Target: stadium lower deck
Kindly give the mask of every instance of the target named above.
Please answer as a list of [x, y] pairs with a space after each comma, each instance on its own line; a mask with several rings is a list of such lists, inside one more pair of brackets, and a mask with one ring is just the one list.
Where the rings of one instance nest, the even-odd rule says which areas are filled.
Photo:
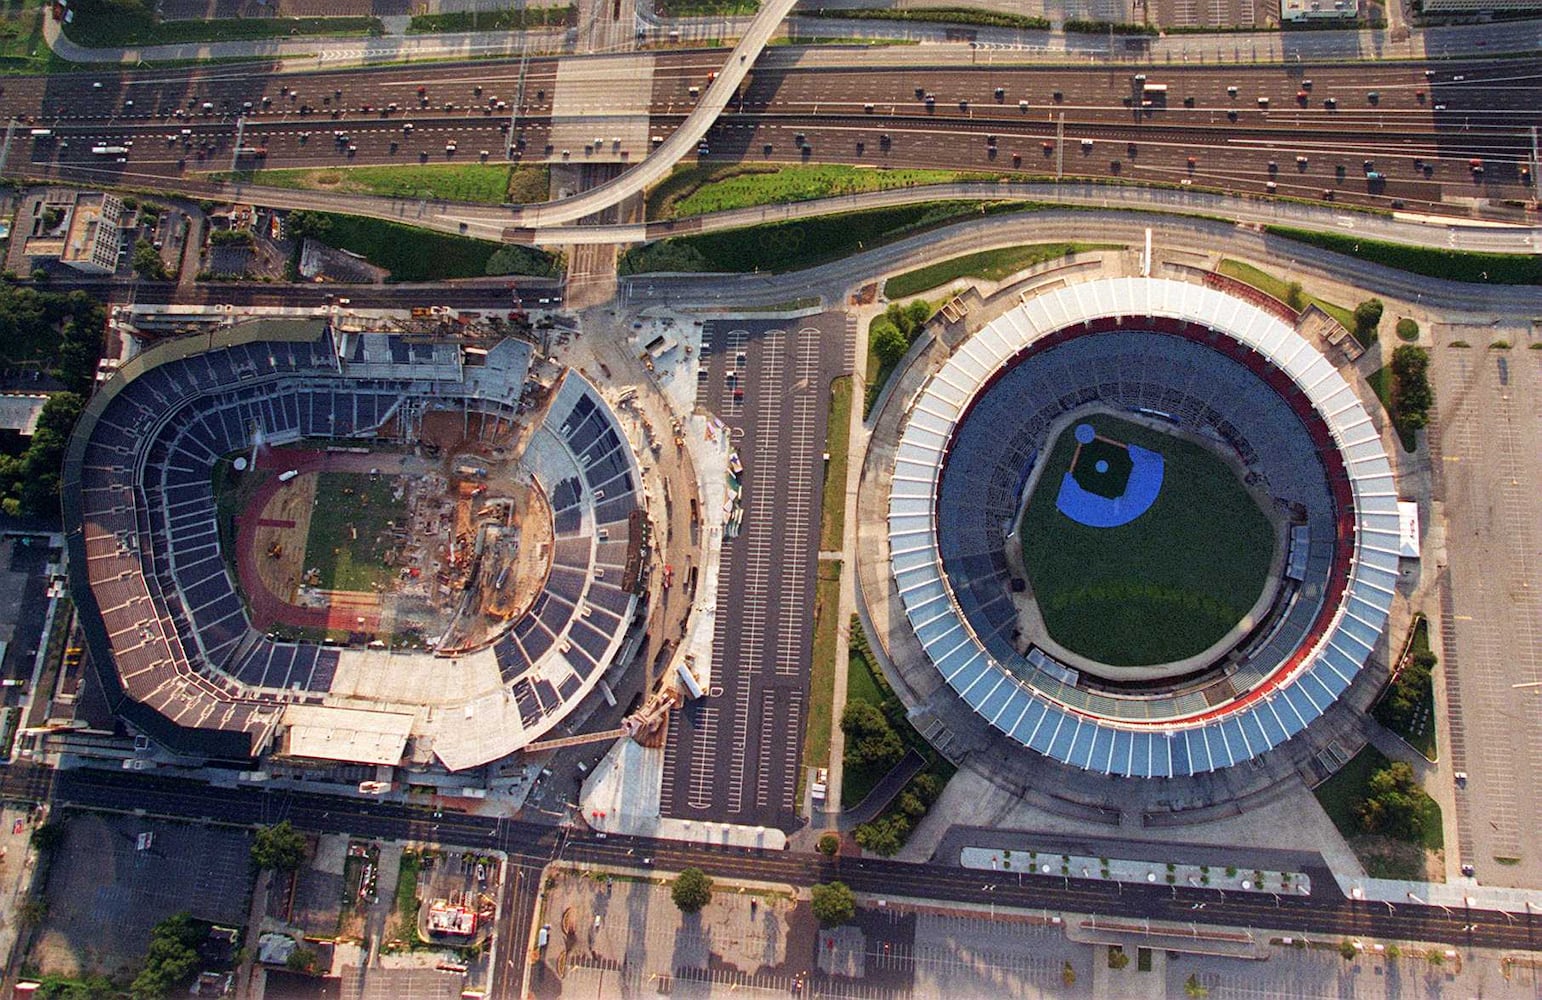
[[[316, 709], [366, 707], [406, 717], [422, 764], [431, 756], [453, 771], [505, 756], [552, 727], [595, 684], [616, 652], [638, 604], [636, 595], [622, 586], [637, 546], [640, 511], [636, 462], [614, 416], [593, 386], [573, 372], [559, 378], [524, 453], [525, 465], [550, 498], [555, 530], [550, 576], [527, 615], [491, 646], [454, 659], [277, 641], [251, 628], [219, 548], [211, 470], [218, 458], [251, 446], [255, 434], [272, 444], [307, 439], [371, 440], [389, 425], [407, 441], [424, 411], [458, 407], [510, 421], [520, 418], [531, 349], [511, 339], [491, 349], [482, 364], [468, 364], [456, 345], [409, 343], [383, 334], [337, 335], [319, 322], [260, 322], [158, 345], [127, 364], [84, 413], [66, 459], [66, 524], [73, 586], [99, 671], [130, 720], [188, 752], [242, 758], [273, 748], [290, 704]], [[444, 679], [435, 713], [392, 686], [392, 675], [415, 672]]]
[[[919, 642], [945, 681], [981, 718], [1021, 745], [1083, 769], [1135, 776], [1176, 776], [1215, 770], [1259, 755], [1305, 729], [1349, 686], [1379, 638], [1397, 575], [1397, 520], [1391, 474], [1377, 431], [1353, 391], [1328, 362], [1278, 317], [1213, 289], [1164, 279], [1112, 279], [1065, 287], [1027, 300], [964, 341], [908, 409], [895, 462], [889, 508], [890, 561], [896, 592]], [[1290, 568], [1298, 576], [1266, 628], [1246, 638], [1242, 662], [1207, 684], [1150, 698], [1110, 697], [1037, 649], [1015, 649], [1011, 632], [1015, 620], [1002, 544], [1020, 491], [1053, 420], [1092, 402], [1147, 413], [1226, 443], [1244, 465], [1266, 476], [1271, 493], [1301, 508], [1306, 520]]]

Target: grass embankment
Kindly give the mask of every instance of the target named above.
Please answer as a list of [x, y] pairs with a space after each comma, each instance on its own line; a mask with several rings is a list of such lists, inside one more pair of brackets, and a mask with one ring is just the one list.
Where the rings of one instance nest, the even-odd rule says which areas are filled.
[[1367, 376], [1367, 382], [1373, 390], [1387, 413], [1404, 452], [1413, 453], [1417, 447], [1417, 440], [1415, 431], [1405, 426], [1398, 418], [1394, 396], [1392, 370], [1390, 366], [1384, 366]]
[[[859, 701], [865, 701], [879, 708], [907, 747], [915, 751], [927, 760], [927, 767], [917, 776], [930, 775], [942, 786], [956, 773], [957, 768], [932, 747], [910, 722], [904, 705], [888, 684], [875, 660], [859, 618], [852, 614], [850, 622], [849, 657], [847, 677], [847, 705]], [[848, 768], [843, 771], [842, 808], [850, 808], [861, 802], [889, 769], [888, 767], [866, 768]]]
[[318, 571], [320, 589], [362, 592], [373, 592], [377, 585], [384, 585], [395, 575], [396, 569], [386, 563], [386, 557], [396, 551], [396, 543], [390, 532], [389, 523], [404, 523], [407, 507], [395, 494], [400, 484], [397, 478], [347, 472], [318, 472], [317, 501], [312, 513], [306, 544], [305, 565]]
[[1349, 841], [1372, 877], [1422, 880], [1426, 875], [1424, 852], [1440, 852], [1444, 846], [1441, 810], [1438, 804], [1420, 789], [1414, 793], [1415, 807], [1420, 818], [1421, 833], [1415, 840], [1367, 834], [1359, 812], [1371, 794], [1370, 785], [1372, 775], [1389, 767], [1391, 761], [1373, 746], [1367, 745], [1337, 772], [1314, 789], [1314, 795], [1335, 826]]
[[646, 194], [646, 219], [655, 220], [679, 218], [756, 206], [816, 200], [831, 197], [914, 186], [971, 181], [995, 181], [999, 175], [986, 173], [930, 169], [881, 170], [833, 164], [799, 165], [742, 163], [725, 165], [681, 165]]
[[1416, 274], [1461, 282], [1518, 285], [1542, 284], [1542, 256], [1531, 255], [1466, 252], [1440, 248], [1416, 247], [1330, 233], [1319, 233], [1279, 226], [1267, 226], [1266, 231], [1270, 234]]
[[842, 376], [832, 381], [830, 391], [831, 401], [827, 424], [826, 451], [829, 455], [823, 489], [820, 551], [838, 551], [843, 546], [850, 433], [850, 416], [852, 404], [853, 383], [852, 376]]
[[263, 169], [211, 174], [211, 179], [291, 189], [494, 204], [539, 202], [547, 199], [550, 175], [547, 167], [496, 163]]
[[[1170, 662], [1198, 654], [1222, 638], [1246, 614], [1263, 590], [1274, 549], [1274, 532], [1263, 512], [1229, 467], [1208, 450], [1185, 439], [1103, 414], [1084, 419], [1097, 433], [1095, 441], [1082, 446], [1068, 427], [1054, 442], [1024, 512], [1021, 533], [1026, 570], [1049, 635], [1068, 649], [1114, 667]], [[1160, 489], [1149, 508], [1131, 521], [1114, 527], [1088, 527], [1058, 509], [1063, 474], [1069, 471], [1091, 493], [1098, 476], [1082, 452], [1106, 441], [1139, 446], [1161, 456]]]
[[1353, 335], [1356, 327], [1353, 311], [1301, 291], [1298, 283], [1294, 284], [1246, 263], [1232, 259], [1223, 259], [1216, 268], [1220, 273], [1241, 281], [1277, 299], [1294, 309], [1303, 309], [1308, 305], [1314, 304], [1331, 316]]
[[657, 241], [627, 252], [620, 260], [619, 273], [625, 275], [653, 272], [786, 272], [812, 267], [970, 217], [1033, 210], [1029, 204], [1016, 202], [986, 203], [942, 201], [789, 221]]
[[843, 563], [839, 560], [819, 561], [817, 568], [809, 710], [806, 727], [802, 768], [799, 774], [797, 795], [800, 803], [808, 768], [828, 767], [830, 758], [835, 662], [839, 638], [839, 596]]
[[1049, 30], [1052, 26], [1050, 20], [1044, 17], [965, 7], [941, 6], [903, 9], [870, 9], [818, 8], [799, 12], [800, 16], [822, 17], [834, 19], [883, 20], [987, 26], [1026, 30]]
[[63, 28], [65, 36], [81, 46], [100, 48], [180, 43], [278, 38], [295, 35], [378, 36], [385, 32], [381, 21], [374, 17], [288, 17], [258, 18], [222, 17], [205, 20], [182, 20], [162, 21], [154, 14], [154, 5], [141, 0], [72, 0], [70, 7], [75, 13], [74, 21]]
[[475, 11], [413, 15], [409, 23], [408, 34], [490, 31], [513, 31], [544, 27], [571, 26], [576, 23], [576, 6], [570, 5], [561, 7], [527, 7], [515, 10]]
[[1121, 249], [1118, 244], [1049, 243], [1000, 248], [956, 257], [901, 274], [887, 280], [884, 287], [884, 295], [891, 299], [903, 298], [927, 291], [966, 276], [991, 281], [999, 281], [1011, 275], [1043, 262], [1090, 250]]
[[759, 0], [660, 0], [655, 6], [656, 13], [664, 17], [673, 18], [697, 16], [720, 16], [752, 15], [760, 8]]
[[327, 231], [320, 239], [328, 245], [358, 254], [371, 263], [390, 271], [390, 281], [415, 282], [507, 274], [554, 277], [560, 274], [563, 266], [560, 256], [528, 247], [503, 244], [435, 232], [370, 218], [322, 213], [329, 223]]
[[[1372, 715], [1379, 722], [1406, 742], [1428, 760], [1436, 762], [1438, 755], [1436, 729], [1434, 687], [1427, 668], [1422, 670], [1415, 667], [1414, 662], [1434, 663], [1434, 654], [1430, 647], [1428, 619], [1421, 614], [1415, 623], [1408, 651], [1408, 660], [1398, 681], [1391, 685], [1373, 707]], [[1399, 712], [1398, 686], [1413, 684], [1413, 690], [1405, 692], [1412, 709]]]
[[0, 73], [46, 73], [52, 70], [68, 68], [69, 64], [54, 57], [44, 38], [43, 25], [46, 3], [42, 0], [12, 0], [0, 6]]

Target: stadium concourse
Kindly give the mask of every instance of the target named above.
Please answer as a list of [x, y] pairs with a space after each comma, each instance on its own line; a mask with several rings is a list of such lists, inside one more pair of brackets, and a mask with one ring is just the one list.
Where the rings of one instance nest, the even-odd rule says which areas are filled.
[[[513, 338], [476, 353], [455, 344], [414, 342], [388, 334], [338, 332], [322, 321], [262, 320], [157, 344], [128, 362], [89, 403], [69, 444], [64, 471], [64, 515], [72, 590], [100, 681], [119, 715], [175, 752], [206, 758], [244, 760], [267, 754], [347, 765], [471, 768], [502, 758], [549, 731], [598, 681], [619, 649], [638, 606], [638, 595], [622, 587], [640, 511], [637, 459], [596, 388], [575, 372], [562, 372], [547, 388], [528, 385], [532, 348]], [[277, 640], [252, 628], [219, 546], [212, 472], [222, 456], [252, 450], [254, 435], [270, 446], [321, 439], [412, 446], [426, 411], [460, 409], [506, 425], [532, 410], [522, 464], [550, 502], [555, 537], [549, 575], [527, 614], [486, 646], [454, 657]]]
[[[875, 487], [887, 491], [886, 574], [864, 576], [865, 603], [887, 602], [878, 638], [915, 693], [926, 702], [921, 728], [943, 745], [960, 719], [985, 731], [993, 753], [1053, 760], [1075, 771], [1126, 778], [1187, 778], [1226, 771], [1285, 745], [1334, 709], [1380, 641], [1398, 577], [1398, 519], [1392, 474], [1377, 428], [1351, 386], [1311, 344], [1278, 315], [1204, 285], [1166, 279], [1119, 277], [1072, 283], [1029, 294], [964, 340], [903, 396], [895, 438]], [[1124, 690], [1063, 661], [1022, 631], [1012, 597], [1022, 587], [1007, 564], [1007, 543], [1031, 472], [1052, 432], [1079, 414], [1101, 411], [1168, 426], [1229, 455], [1289, 520], [1280, 582], [1266, 614], [1217, 659], [1168, 683]]]

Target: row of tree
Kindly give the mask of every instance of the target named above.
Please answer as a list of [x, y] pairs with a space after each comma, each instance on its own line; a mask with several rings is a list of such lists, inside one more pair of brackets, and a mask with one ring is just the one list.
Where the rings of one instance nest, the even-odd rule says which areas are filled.
[[[835, 881], [827, 884], [818, 884], [811, 888], [811, 905], [813, 913], [822, 926], [831, 927], [847, 923], [855, 917], [855, 898], [851, 889], [843, 882]], [[680, 872], [671, 887], [671, 899], [681, 912], [689, 914], [697, 913], [711, 902], [713, 891], [713, 880], [699, 868], [689, 867]]]
[[1391, 364], [1394, 408], [1398, 422], [1410, 431], [1427, 427], [1434, 402], [1434, 393], [1428, 378], [1429, 353], [1426, 349], [1405, 343], [1394, 350]]

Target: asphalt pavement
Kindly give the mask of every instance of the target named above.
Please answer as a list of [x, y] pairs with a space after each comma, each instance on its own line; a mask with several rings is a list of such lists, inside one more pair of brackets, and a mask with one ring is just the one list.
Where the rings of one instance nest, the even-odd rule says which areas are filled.
[[[822, 855], [712, 847], [618, 836], [600, 840], [578, 830], [448, 813], [435, 820], [430, 812], [397, 804], [296, 793], [220, 787], [152, 775], [76, 770], [58, 775], [54, 806], [126, 810], [247, 825], [287, 819], [306, 831], [350, 833], [362, 837], [437, 841], [448, 845], [504, 849], [525, 874], [508, 884], [519, 887], [512, 905], [526, 908], [534, 902], [534, 873], [557, 855], [574, 864], [634, 865], [645, 855], [659, 871], [673, 871], [692, 864], [715, 876], [787, 882], [801, 887], [838, 878], [863, 894], [959, 902], [983, 908], [991, 904], [1043, 910], [1275, 930], [1306, 935], [1442, 942], [1454, 946], [1542, 950], [1542, 931], [1534, 914], [1353, 901], [1336, 894], [1331, 881], [1315, 887], [1312, 897], [1263, 897], [1196, 887], [1128, 885], [1066, 877], [1019, 875], [1017, 883], [997, 877], [993, 889], [982, 885], [982, 873], [953, 866], [877, 860], [825, 859]], [[528, 918], [515, 916], [513, 943], [522, 942], [520, 926], [528, 933]], [[499, 970], [506, 983], [523, 969], [510, 966]], [[523, 948], [508, 947], [502, 952], [522, 963]]]

